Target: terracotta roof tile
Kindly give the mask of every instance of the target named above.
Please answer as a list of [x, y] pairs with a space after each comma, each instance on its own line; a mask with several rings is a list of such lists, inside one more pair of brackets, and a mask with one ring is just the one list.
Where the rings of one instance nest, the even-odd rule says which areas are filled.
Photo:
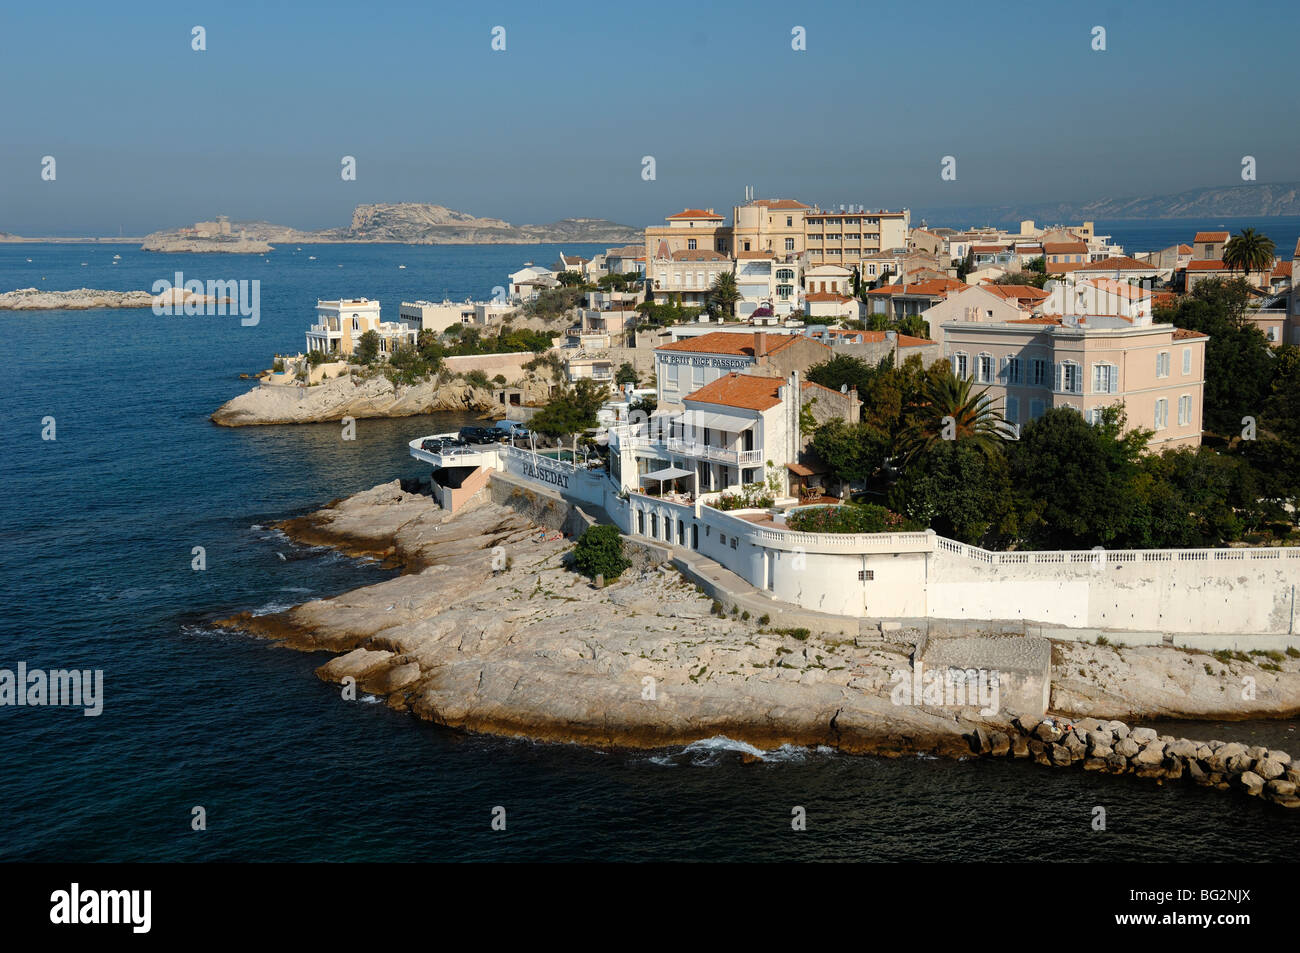
[[685, 396], [682, 400], [761, 411], [781, 404], [779, 391], [784, 382], [782, 378], [761, 376], [731, 372]]
[[853, 300], [852, 297], [830, 292], [814, 292], [804, 294], [804, 300], [812, 302], [829, 302], [844, 303]]
[[1223, 261], [1219, 260], [1195, 260], [1189, 262], [1185, 268], [1189, 271], [1225, 271], [1229, 270]]
[[1206, 338], [1209, 336], [1204, 333], [1186, 329], [1179, 328], [1175, 328], [1172, 336], [1174, 340], [1180, 340], [1192, 338]]
[[1032, 301], [1040, 301], [1049, 297], [1049, 293], [1033, 286], [1018, 284], [1001, 284], [989, 283], [976, 286], [1005, 298], [1013, 298]]
[[1079, 242], [1048, 242], [1043, 244], [1043, 250], [1046, 255], [1075, 254], [1087, 254], [1087, 244], [1079, 240]]
[[715, 251], [704, 249], [697, 249], [680, 250], [672, 252], [672, 260], [681, 261], [729, 261], [730, 259], [725, 255]]
[[[662, 351], [732, 355], [753, 357], [755, 353], [756, 337], [760, 332], [712, 332], [687, 338], [661, 346], [655, 350]], [[767, 353], [771, 354], [792, 344], [799, 335], [770, 333], [766, 335]]]
[[692, 209], [687, 209], [681, 212], [666, 217], [670, 220], [675, 219], [698, 218], [713, 219], [722, 220], [723, 216], [714, 213], [710, 210]]
[[1195, 233], [1194, 242], [1199, 243], [1214, 243], [1225, 242], [1230, 238], [1230, 233], [1226, 231], [1204, 231]]
[[1128, 256], [1117, 256], [1097, 261], [1078, 263], [1059, 263], [1048, 265], [1048, 271], [1057, 273], [1081, 271], [1141, 271], [1148, 273], [1159, 271], [1157, 267], [1151, 263], [1138, 260]]

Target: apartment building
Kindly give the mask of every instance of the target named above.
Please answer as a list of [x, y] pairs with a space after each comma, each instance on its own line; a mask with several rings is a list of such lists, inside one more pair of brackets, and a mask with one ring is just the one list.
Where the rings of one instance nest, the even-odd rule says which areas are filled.
[[1150, 448], [1198, 446], [1201, 436], [1206, 335], [1143, 319], [1127, 320], [1116, 316], [1068, 315], [1060, 317], [1039, 317], [987, 323], [958, 320], [943, 324], [943, 351], [955, 374], [985, 388], [1010, 423], [1019, 425], [1038, 418], [1051, 407], [1070, 407], [1095, 423], [1102, 408], [1122, 403], [1130, 426], [1154, 430]]
[[805, 214], [811, 207], [792, 199], [753, 199], [733, 209], [734, 251], [738, 258], [741, 253], [769, 252], [782, 256], [801, 256], [805, 249]]
[[859, 206], [857, 210], [825, 211], [815, 207], [805, 213], [806, 228], [805, 239], [807, 257], [810, 267], [820, 264], [849, 265], [869, 255], [897, 248], [906, 248], [908, 231], [910, 226], [910, 211], [890, 212], [882, 210], [866, 211]]
[[904, 285], [900, 284], [890, 285], [866, 293], [868, 313], [889, 315], [896, 320], [913, 315], [920, 315], [951, 294], [963, 291], [971, 286], [955, 279], [944, 278], [923, 280]]
[[667, 225], [647, 228], [645, 234], [646, 275], [652, 286], [661, 278], [658, 270], [661, 263], [674, 261], [673, 255], [677, 252], [714, 252], [729, 258], [733, 249], [732, 240], [732, 228], [721, 215], [709, 209], [687, 209], [665, 218]]
[[737, 288], [741, 296], [736, 305], [736, 316], [742, 320], [750, 318], [764, 307], [773, 318], [787, 317], [796, 309], [802, 269], [800, 256], [769, 251], [752, 251], [736, 250], [735, 255], [735, 269]]
[[649, 294], [654, 303], [661, 304], [679, 301], [683, 306], [703, 308], [707, 305], [709, 292], [718, 274], [734, 272], [735, 264], [728, 254], [710, 249], [669, 249], [667, 242], [661, 242], [652, 263]]
[[746, 333], [718, 331], [690, 337], [655, 348], [655, 370], [660, 405], [680, 403], [686, 395], [733, 371], [770, 376], [784, 376], [793, 371], [803, 372], [812, 365], [829, 359], [832, 355], [830, 347], [799, 334], [770, 334], [764, 330]]

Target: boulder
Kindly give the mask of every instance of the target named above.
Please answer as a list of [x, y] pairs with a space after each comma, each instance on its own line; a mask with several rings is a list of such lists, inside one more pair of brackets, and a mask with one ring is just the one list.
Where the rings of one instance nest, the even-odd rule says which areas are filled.
[[1098, 745], [1091, 748], [1089, 752], [1090, 756], [1101, 759], [1106, 759], [1114, 752], [1111, 747], [1103, 745]]
[[1178, 758], [1186, 760], [1193, 759], [1197, 756], [1198, 747], [1197, 743], [1186, 739], [1178, 739], [1166, 745], [1165, 751], [1167, 756]]
[[1055, 743], [1061, 738], [1062, 732], [1053, 726], [1045, 722], [1038, 725], [1034, 730], [1033, 735], [1041, 742], [1048, 744]]
[[1116, 753], [1126, 758], [1130, 758], [1134, 756], [1141, 750], [1141, 746], [1131, 737], [1125, 737], [1116, 743], [1114, 749]]
[[1115, 736], [1110, 732], [1104, 729], [1094, 729], [1086, 731], [1086, 738], [1090, 750], [1100, 747], [1112, 748], [1115, 742]]
[[1068, 749], [1072, 757], [1076, 759], [1082, 758], [1086, 753], [1088, 747], [1086, 741], [1075, 733], [1071, 732], [1062, 739], [1061, 744]]
[[1108, 767], [1105, 759], [1100, 757], [1091, 756], [1086, 758], [1083, 764], [1084, 771], [1105, 771]]
[[1009, 752], [1011, 745], [1011, 741], [1008, 735], [1002, 732], [993, 732], [990, 736], [990, 753], [996, 757], [1005, 757]]
[[1196, 760], [1190, 760], [1187, 764], [1186, 772], [1190, 779], [1199, 785], [1206, 785], [1210, 783], [1209, 775], [1205, 772]]
[[1251, 746], [1247, 748], [1246, 752], [1252, 760], [1258, 760], [1266, 757], [1268, 749], [1262, 746]]
[[1247, 753], [1242, 753], [1229, 758], [1226, 763], [1226, 768], [1229, 773], [1234, 774], [1240, 774], [1249, 771], [1255, 763], [1254, 759]]
[[1247, 771], [1242, 774], [1238, 780], [1241, 787], [1245, 793], [1251, 796], [1259, 796], [1263, 790], [1265, 781], [1252, 771]]
[[1157, 739], [1158, 734], [1154, 729], [1142, 727], [1132, 729], [1130, 736], [1141, 746]]
[[1130, 728], [1122, 722], [1113, 720], [1105, 723], [1105, 728], [1110, 732], [1118, 739], [1127, 738], [1130, 733]]
[[1267, 756], [1271, 760], [1276, 761], [1284, 765], [1290, 765], [1292, 761], [1291, 755], [1284, 751], [1270, 749]]
[[1020, 759], [1029, 757], [1030, 753], [1030, 749], [1028, 740], [1021, 736], [1017, 736], [1012, 740], [1011, 751], [1013, 758]]
[[988, 752], [991, 747], [990, 739], [988, 734], [982, 726], [976, 726], [972, 732], [968, 735], [968, 741], [973, 752], [977, 754], [982, 754]]
[[1153, 740], [1142, 748], [1132, 759], [1134, 767], [1156, 765], [1163, 761], [1165, 756], [1165, 747], [1163, 743]]
[[1012, 720], [1012, 725], [1025, 735], [1032, 735], [1042, 720], [1036, 716], [1016, 715]]
[[1122, 774], [1129, 770], [1129, 764], [1127, 758], [1117, 753], [1113, 752], [1105, 758], [1107, 766], [1111, 773]]
[[1297, 789], [1297, 785], [1288, 781], [1275, 779], [1267, 782], [1266, 788], [1270, 794], [1281, 796], [1291, 796], [1295, 794]]
[[1281, 763], [1270, 758], [1265, 758], [1255, 762], [1253, 768], [1253, 772], [1262, 778], [1267, 781], [1282, 777], [1285, 772], [1285, 766]]
[[1070, 748], [1062, 744], [1054, 744], [1050, 746], [1050, 757], [1053, 764], [1060, 766], [1067, 766], [1071, 764], [1073, 759], [1073, 754]]

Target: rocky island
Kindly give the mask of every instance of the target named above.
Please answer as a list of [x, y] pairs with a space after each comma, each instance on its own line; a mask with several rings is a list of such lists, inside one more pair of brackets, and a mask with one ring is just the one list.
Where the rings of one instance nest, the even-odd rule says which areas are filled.
[[[1300, 807], [1295, 767], [1286, 753], [1214, 741], [1192, 742], [1101, 718], [1171, 716], [1239, 718], [1300, 712], [1300, 660], [1261, 663], [1163, 647], [1136, 649], [1052, 642], [1052, 670], [1063, 674], [1062, 690], [1053, 691], [1049, 718], [1001, 709], [990, 717], [971, 707], [894, 703], [890, 688], [920, 660], [961, 655], [960, 641], [901, 629], [846, 634], [784, 627], [711, 601], [652, 546], [628, 543], [633, 568], [602, 589], [568, 569], [565, 557], [588, 518], [559, 500], [495, 479], [454, 517], [438, 507], [423, 488], [393, 481], [279, 525], [292, 538], [382, 560], [404, 572], [381, 583], [263, 617], [244, 613], [218, 622], [300, 649], [333, 653], [317, 675], [386, 698], [390, 706], [447, 727], [502, 735], [620, 747], [662, 747], [723, 735], [757, 746], [826, 745], [848, 753], [968, 755], [1034, 759], [1043, 764], [1162, 779], [1189, 778], [1210, 786], [1236, 788], [1286, 807]], [[1248, 675], [1257, 681], [1257, 700], [1245, 701], [1222, 688]]]
[[609, 245], [640, 243], [645, 239], [640, 229], [596, 218], [569, 218], [545, 225], [513, 225], [504, 219], [481, 217], [429, 203], [381, 203], [357, 205], [348, 226], [316, 230], [301, 230], [262, 221], [230, 222], [223, 219], [147, 235], [141, 248], [146, 251], [259, 253], [270, 251], [276, 244], [361, 243], [435, 244], [482, 244], [601, 243]]
[[124, 292], [83, 288], [65, 291], [44, 291], [33, 287], [0, 294], [0, 310], [80, 310], [110, 308], [152, 308], [156, 305], [174, 307], [197, 303], [204, 304], [217, 302], [214, 297], [177, 289], [159, 296], [145, 290]]

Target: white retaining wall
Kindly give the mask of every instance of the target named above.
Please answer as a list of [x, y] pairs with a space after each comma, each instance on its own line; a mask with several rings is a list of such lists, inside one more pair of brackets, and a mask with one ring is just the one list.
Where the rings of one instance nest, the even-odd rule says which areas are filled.
[[746, 511], [722, 512], [700, 504], [677, 504], [634, 493], [622, 498], [606, 475], [512, 448], [500, 451], [499, 467], [519, 478], [554, 489], [574, 502], [600, 505], [625, 534], [694, 549], [779, 599], [808, 609], [854, 617], [1005, 621], [1020, 620], [1065, 628], [1131, 630], [1143, 633], [1287, 635], [1296, 632], [1296, 589], [1300, 587], [1300, 548], [992, 553], [925, 532], [850, 535], [802, 533], [742, 519]]

